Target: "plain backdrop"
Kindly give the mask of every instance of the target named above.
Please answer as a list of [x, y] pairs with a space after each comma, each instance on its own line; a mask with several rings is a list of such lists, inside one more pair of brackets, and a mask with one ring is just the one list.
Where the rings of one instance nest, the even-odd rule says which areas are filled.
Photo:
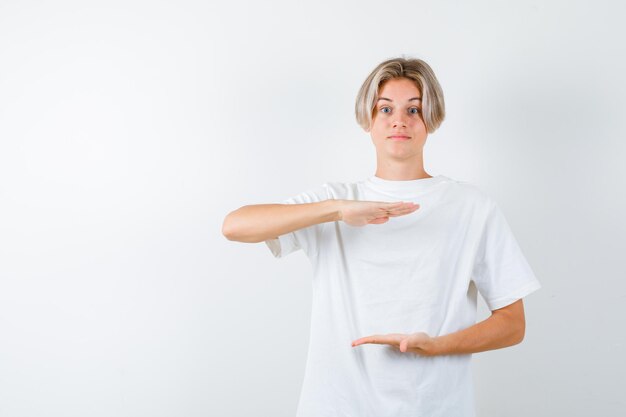
[[[479, 417], [622, 415], [624, 408], [626, 271], [624, 266], [626, 194], [624, 5], [621, 1], [500, 1], [264, 1], [0, 1], [0, 417], [50, 416], [294, 416], [308, 348], [312, 269], [303, 251], [276, 260], [265, 245], [230, 242], [220, 232], [226, 214], [246, 204], [274, 203], [328, 181], [358, 181], [375, 173], [375, 151], [369, 135], [357, 127], [353, 101], [364, 78], [382, 60], [402, 55], [424, 59], [432, 66], [444, 90], [448, 116], [438, 131], [428, 137], [424, 158], [426, 171], [477, 184], [500, 204], [542, 288], [526, 298], [526, 340], [510, 348], [473, 354], [473, 366]], [[480, 320], [489, 314], [481, 299]]]

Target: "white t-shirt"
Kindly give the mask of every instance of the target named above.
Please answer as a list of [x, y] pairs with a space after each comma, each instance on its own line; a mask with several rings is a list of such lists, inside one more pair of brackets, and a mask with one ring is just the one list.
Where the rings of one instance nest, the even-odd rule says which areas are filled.
[[399, 181], [372, 176], [357, 183], [326, 183], [285, 200], [283, 204], [311, 203], [331, 199], [379, 201], [411, 201], [421, 205], [416, 211], [407, 215], [390, 218], [388, 222], [357, 227], [338, 221], [317, 224], [265, 241], [274, 256], [280, 258], [302, 248], [313, 266], [310, 344], [296, 417], [475, 417], [473, 386], [470, 365], [471, 354], [426, 356], [402, 351], [388, 345], [368, 344], [352, 347], [351, 341], [375, 334], [425, 332], [434, 337], [455, 332], [476, 324], [478, 291], [491, 310], [499, 309], [535, 291], [541, 287], [523, 254], [499, 206], [475, 185], [440, 175], [429, 178]]

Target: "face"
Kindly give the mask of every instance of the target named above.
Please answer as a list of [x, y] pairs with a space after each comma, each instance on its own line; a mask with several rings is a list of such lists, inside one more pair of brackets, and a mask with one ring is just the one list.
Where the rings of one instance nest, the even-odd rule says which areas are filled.
[[421, 93], [414, 82], [406, 78], [399, 78], [386, 81], [380, 89], [373, 113], [373, 120], [369, 130], [379, 159], [410, 160], [422, 157], [422, 153], [428, 132], [422, 117]]

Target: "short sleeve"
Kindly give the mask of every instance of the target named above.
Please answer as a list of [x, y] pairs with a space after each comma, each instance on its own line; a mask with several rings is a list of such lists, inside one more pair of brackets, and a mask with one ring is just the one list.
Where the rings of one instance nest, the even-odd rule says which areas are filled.
[[[309, 257], [318, 252], [318, 247], [322, 231], [325, 223], [321, 223], [296, 230], [292, 232], [264, 241], [275, 258], [281, 258], [286, 256], [291, 253], [302, 249]], [[306, 191], [281, 201], [280, 204], [298, 204], [311, 203], [323, 201], [328, 199], [327, 183], [320, 186]]]
[[495, 310], [506, 306], [520, 299], [541, 288], [540, 284], [525, 257], [502, 211], [495, 201], [489, 199], [487, 211], [473, 269], [472, 278], [490, 310]]

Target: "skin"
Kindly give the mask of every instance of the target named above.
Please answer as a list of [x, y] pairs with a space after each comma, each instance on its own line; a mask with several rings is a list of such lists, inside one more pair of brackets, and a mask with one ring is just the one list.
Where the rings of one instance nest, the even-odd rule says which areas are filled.
[[[423, 96], [414, 81], [404, 78], [388, 80], [380, 87], [371, 125], [366, 131], [370, 133], [377, 155], [377, 169], [375, 175], [380, 178], [391, 180], [409, 180], [433, 177], [424, 170], [423, 157], [423, 150], [428, 134], [421, 112], [421, 100], [415, 99]], [[473, 353], [502, 348], [518, 344], [523, 340], [525, 329], [525, 318], [522, 298], [504, 307], [493, 311], [490, 317], [465, 329], [449, 334], [433, 337], [424, 332], [379, 334], [362, 337], [352, 342], [352, 347], [369, 344], [385, 344], [395, 347], [401, 352], [426, 356]], [[420, 206], [407, 203], [398, 203], [394, 206], [376, 207], [376, 211], [372, 212], [366, 221], [358, 215], [358, 210], [367, 210], [363, 202], [347, 203], [341, 210], [345, 219], [360, 219], [357, 225], [383, 223], [393, 216], [409, 214]], [[393, 135], [408, 135], [408, 140], [394, 140]]]
[[[377, 169], [375, 175], [381, 178], [391, 180], [408, 180], [433, 177], [424, 170], [423, 155], [423, 150], [428, 134], [421, 112], [421, 93], [414, 82], [405, 78], [388, 80], [379, 90], [379, 98], [376, 105], [372, 123], [366, 131], [370, 133], [372, 141], [376, 149], [377, 159]], [[398, 140], [391, 137], [394, 135], [409, 135], [409, 140]]]
[[[421, 94], [414, 82], [405, 78], [388, 80], [379, 89], [379, 97], [371, 126], [366, 131], [370, 133], [372, 141], [376, 149], [377, 159], [377, 169], [375, 175], [381, 178], [391, 180], [407, 180], [433, 177], [423, 169], [423, 149], [428, 134], [426, 126], [421, 116]], [[387, 222], [389, 218], [412, 213], [419, 208], [419, 204], [408, 202], [386, 203], [343, 200], [341, 210], [341, 220], [353, 226], [361, 226], [367, 224], [379, 224]], [[403, 135], [408, 136], [408, 140], [398, 140], [394, 135]]]

